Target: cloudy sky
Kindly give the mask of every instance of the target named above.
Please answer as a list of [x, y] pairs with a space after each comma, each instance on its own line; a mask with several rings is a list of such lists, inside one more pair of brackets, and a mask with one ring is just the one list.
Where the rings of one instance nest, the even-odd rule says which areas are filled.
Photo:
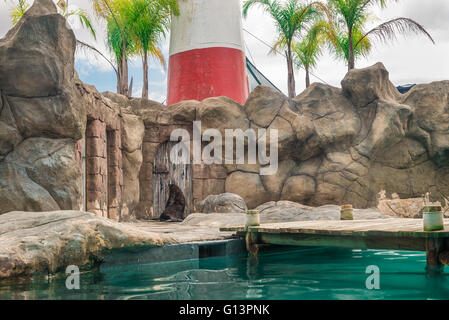
[[[396, 17], [409, 17], [419, 22], [429, 31], [436, 41], [436, 46], [423, 36], [410, 35], [406, 38], [400, 37], [391, 44], [376, 43], [372, 52], [367, 59], [361, 59], [357, 61], [356, 67], [366, 67], [381, 60], [390, 72], [390, 77], [395, 85], [414, 83], [422, 83], [440, 80], [449, 79], [449, 0], [404, 0], [397, 3], [391, 3], [385, 10], [376, 9], [372, 11], [379, 19], [377, 23]], [[269, 48], [248, 33], [244, 32], [247, 54], [256, 66], [283, 92], [287, 92], [287, 78], [285, 59], [280, 56], [269, 55]], [[99, 91], [116, 91], [116, 78], [111, 66], [101, 58], [84, 51], [78, 51], [76, 58], [76, 68], [81, 79], [85, 82], [95, 85]], [[276, 36], [276, 30], [270, 17], [258, 9], [254, 8], [250, 12], [248, 18], [243, 21], [245, 29], [270, 44], [274, 43]], [[327, 83], [339, 87], [347, 69], [344, 62], [335, 60], [332, 55], [325, 53], [321, 58], [318, 66], [312, 73]], [[149, 73], [150, 85], [150, 98], [160, 102], [165, 101], [166, 93], [166, 71], [157, 62], [151, 62]], [[74, 20], [70, 22], [75, 33], [78, 38], [96, 47], [108, 57], [110, 54], [105, 44], [105, 25], [94, 18], [97, 35], [96, 40]], [[0, 37], [4, 36], [11, 26], [9, 17], [11, 8], [18, 0], [0, 0]], [[141, 58], [131, 59], [130, 68], [130, 74], [133, 78], [134, 84], [133, 95], [137, 97], [141, 95], [142, 83]], [[70, 0], [69, 7], [86, 9], [93, 18], [91, 0]], [[298, 70], [296, 74], [297, 82], [297, 93], [301, 92], [305, 87], [303, 70]], [[167, 59], [168, 55], [169, 39], [160, 44]], [[318, 78], [312, 77], [312, 82], [322, 82]]]

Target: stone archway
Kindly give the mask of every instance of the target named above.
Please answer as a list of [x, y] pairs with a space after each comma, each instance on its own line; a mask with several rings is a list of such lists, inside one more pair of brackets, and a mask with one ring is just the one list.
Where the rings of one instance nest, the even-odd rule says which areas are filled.
[[184, 218], [193, 211], [193, 193], [192, 172], [192, 168], [191, 164], [175, 164], [170, 161], [170, 152], [172, 148], [177, 142], [168, 141], [159, 145], [156, 151], [153, 167], [153, 214], [152, 218], [156, 219], [159, 218], [164, 211], [170, 196], [170, 185], [174, 185], [182, 191], [185, 201], [185, 207], [183, 217]]

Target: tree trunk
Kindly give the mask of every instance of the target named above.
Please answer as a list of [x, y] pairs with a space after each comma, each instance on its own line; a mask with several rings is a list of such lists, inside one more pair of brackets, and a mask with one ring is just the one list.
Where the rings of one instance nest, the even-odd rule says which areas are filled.
[[[128, 65], [126, 48], [125, 48], [124, 48], [122, 56], [123, 68], [123, 79], [122, 77], [123, 83], [123, 94], [127, 96], [129, 95], [128, 81]], [[123, 46], [125, 47], [125, 45]]]
[[142, 58], [143, 60], [143, 80], [142, 97], [143, 99], [147, 99], [148, 101], [149, 93], [148, 74], [148, 56], [147, 52], [144, 52], [144, 54]]
[[122, 65], [121, 60], [119, 60], [117, 66], [117, 93], [120, 94], [121, 94], [122, 90]]
[[118, 82], [117, 89], [118, 93], [123, 95], [128, 96], [129, 92], [128, 91], [128, 63], [127, 58], [126, 43], [127, 42], [123, 41], [122, 50], [122, 54], [118, 65], [118, 69], [120, 77], [119, 81]]
[[310, 82], [309, 69], [308, 67], [305, 67], [306, 75], [306, 87], [307, 89], [310, 85]]
[[127, 43], [123, 42], [122, 54], [119, 61], [118, 60], [117, 87], [117, 93], [120, 94], [128, 96], [128, 66], [126, 48], [126, 44]]
[[288, 97], [293, 99], [296, 95], [295, 90], [295, 82], [293, 65], [293, 61], [291, 49], [291, 45], [288, 45], [287, 51], [286, 53], [287, 57], [288, 77]]
[[348, 71], [349, 71], [355, 68], [354, 46], [353, 39], [353, 35], [352, 28], [349, 29], [348, 40], [348, 52]]

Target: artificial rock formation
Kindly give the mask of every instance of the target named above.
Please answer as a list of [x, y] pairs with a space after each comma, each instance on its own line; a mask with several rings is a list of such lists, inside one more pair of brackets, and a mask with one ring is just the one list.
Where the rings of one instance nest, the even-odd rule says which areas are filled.
[[[261, 86], [254, 90], [243, 107], [227, 97], [210, 98], [203, 101], [185, 101], [169, 106], [142, 99], [132, 99], [112, 93], [98, 93], [96, 89], [80, 81], [74, 69], [75, 36], [50, 0], [36, 0], [19, 23], [12, 28], [0, 42], [0, 213], [11, 211], [85, 210], [116, 220], [160, 218], [170, 197], [169, 185], [174, 184], [182, 191], [185, 201], [184, 217], [208, 196], [231, 193], [241, 196], [250, 210], [270, 201], [287, 200], [311, 206], [352, 204], [357, 208], [377, 207], [377, 193], [385, 189], [387, 196], [396, 193], [401, 199], [418, 198], [430, 191], [432, 200], [444, 203], [449, 193], [449, 97], [449, 81], [417, 85], [405, 95], [400, 94], [389, 80], [388, 73], [381, 63], [368, 68], [350, 71], [343, 80], [341, 89], [316, 83], [292, 100], [277, 91]], [[174, 129], [185, 129], [192, 137], [193, 121], [201, 121], [201, 132], [215, 128], [224, 136], [226, 129], [278, 129], [278, 169], [273, 175], [260, 175], [266, 165], [226, 163], [224, 157], [221, 164], [192, 163], [179, 166], [167, 161], [174, 142], [168, 141]], [[267, 151], [272, 142], [267, 140]]]
[[[170, 134], [174, 129], [183, 128], [192, 133], [192, 121], [201, 121], [202, 132], [214, 127], [224, 134], [224, 129], [278, 129], [279, 165], [275, 175], [260, 175], [260, 164], [192, 165], [193, 175], [193, 202], [197, 203], [210, 195], [228, 192], [240, 195], [251, 209], [265, 202], [287, 200], [314, 206], [351, 203], [358, 208], [377, 207], [377, 193], [384, 189], [388, 195], [396, 193], [402, 198], [417, 198], [430, 191], [433, 199], [444, 202], [444, 197], [449, 194], [449, 148], [449, 121], [445, 115], [449, 110], [449, 81], [418, 85], [405, 95], [400, 94], [389, 80], [388, 71], [379, 63], [369, 68], [350, 71], [342, 82], [342, 89], [316, 83], [292, 100], [269, 88], [260, 86], [252, 92], [244, 107], [225, 97], [207, 99], [202, 102], [186, 101], [165, 108], [156, 103], [134, 99], [127, 103], [135, 113], [142, 117], [146, 128], [143, 146], [143, 163], [141, 177], [151, 177], [154, 157], [160, 144], [170, 139]], [[152, 190], [148, 190], [139, 204], [141, 209], [149, 212], [152, 204]]]
[[197, 203], [196, 206], [196, 211], [203, 213], [245, 213], [247, 209], [247, 205], [241, 196], [231, 193], [226, 193], [222, 194], [216, 195], [211, 195], [207, 196], [204, 200]]
[[55, 211], [51, 212], [12, 212], [0, 215], [0, 279], [9, 277], [30, 275], [36, 272], [43, 272], [52, 273], [65, 270], [68, 265], [84, 266], [89, 267], [99, 262], [106, 253], [108, 249], [145, 246], [160, 246], [166, 243], [175, 243], [173, 239], [132, 225], [119, 223], [96, 216], [91, 213], [75, 211]]
[[129, 218], [139, 199], [139, 184], [138, 177], [142, 160], [142, 145], [144, 126], [141, 118], [104, 97], [92, 86], [82, 83], [74, 70], [74, 57], [76, 41], [73, 31], [68, 28], [65, 18], [58, 14], [54, 3], [49, 0], [36, 0], [20, 21], [0, 41], [0, 204], [0, 213], [16, 211], [85, 210], [116, 220]]
[[56, 8], [50, 0], [41, 0], [35, 2], [20, 21], [0, 41], [0, 183], [0, 213], [16, 210], [39, 211], [79, 208], [81, 191], [81, 170], [77, 164], [76, 155], [76, 142], [82, 138], [84, 133], [86, 112], [82, 105], [82, 98], [75, 85], [74, 56], [76, 40], [72, 31], [67, 29], [65, 19], [57, 13]]

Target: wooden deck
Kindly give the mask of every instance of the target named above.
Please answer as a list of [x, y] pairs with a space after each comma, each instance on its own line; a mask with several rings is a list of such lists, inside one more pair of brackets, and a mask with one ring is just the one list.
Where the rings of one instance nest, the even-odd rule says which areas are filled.
[[319, 246], [342, 247], [358, 249], [389, 249], [423, 251], [427, 251], [427, 263], [437, 265], [441, 263], [439, 256], [445, 248], [449, 250], [449, 220], [445, 220], [445, 230], [433, 232], [423, 232], [423, 219], [379, 219], [377, 220], [333, 221], [303, 221], [263, 224], [258, 227], [247, 228], [240, 226], [220, 228], [220, 231], [232, 231], [243, 237], [250, 232], [252, 245], [265, 244], [300, 246]]

